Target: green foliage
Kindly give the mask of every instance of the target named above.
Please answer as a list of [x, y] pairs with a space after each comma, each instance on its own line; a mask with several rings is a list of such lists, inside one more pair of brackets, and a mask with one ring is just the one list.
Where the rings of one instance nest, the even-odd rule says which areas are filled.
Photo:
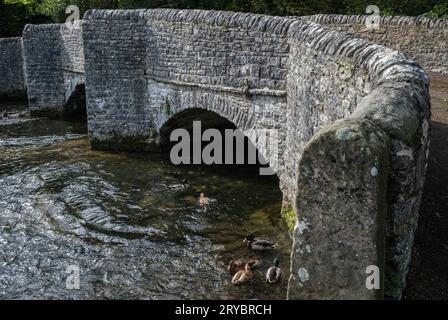
[[233, 11], [251, 12], [263, 14], [288, 16], [301, 15], [309, 15], [319, 13], [350, 14], [364, 14], [368, 5], [372, 4], [377, 5], [383, 15], [420, 15], [426, 12], [426, 16], [442, 18], [448, 16], [448, 2], [439, 0], [353, 0], [0, 0], [0, 11], [2, 15], [2, 22], [0, 26], [0, 37], [19, 36], [25, 24], [32, 23], [64, 22], [66, 18], [65, 8], [69, 5], [77, 5], [80, 9], [81, 18], [85, 11], [95, 8], [106, 9], [167, 8], [228, 10]]
[[440, 4], [433, 7], [431, 10], [424, 14], [426, 16], [434, 18], [443, 18], [448, 19], [448, 2], [446, 3]]
[[38, 24], [52, 22], [51, 18], [40, 13], [38, 9], [39, 1], [37, 0], [0, 0], [0, 11], [1, 15], [0, 32], [0, 37], [7, 37], [20, 36], [25, 25], [29, 23], [32, 24]]

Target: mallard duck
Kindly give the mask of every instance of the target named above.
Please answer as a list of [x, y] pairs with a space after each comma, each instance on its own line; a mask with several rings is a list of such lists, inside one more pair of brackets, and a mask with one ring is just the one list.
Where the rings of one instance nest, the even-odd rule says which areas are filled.
[[279, 261], [276, 257], [276, 259], [274, 259], [273, 266], [268, 269], [266, 273], [266, 281], [270, 284], [280, 283], [282, 274], [281, 268], [280, 270], [279, 265]]
[[242, 284], [249, 281], [249, 280], [253, 278], [253, 274], [249, 265], [250, 264], [246, 264], [244, 269], [239, 271], [233, 276], [232, 281], [231, 279], [232, 284], [237, 285]]
[[243, 241], [243, 242], [247, 243], [248, 248], [254, 250], [260, 251], [273, 249], [277, 244], [278, 243], [273, 242], [273, 241], [255, 238], [255, 236], [251, 234], [246, 237]]
[[205, 194], [203, 193], [201, 193], [199, 199], [199, 205], [203, 207], [204, 206], [208, 204], [210, 200], [208, 199], [210, 198], [205, 197]]
[[235, 259], [230, 261], [227, 269], [228, 269], [229, 272], [234, 273], [239, 271], [245, 268], [245, 265], [248, 264], [252, 270], [254, 268], [259, 265], [259, 260], [240, 258], [239, 259]]

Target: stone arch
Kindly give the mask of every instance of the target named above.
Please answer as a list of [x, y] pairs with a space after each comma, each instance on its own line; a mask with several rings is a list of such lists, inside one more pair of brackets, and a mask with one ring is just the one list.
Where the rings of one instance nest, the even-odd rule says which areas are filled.
[[86, 100], [85, 83], [78, 83], [75, 87], [69, 96], [64, 106], [63, 114], [65, 118], [70, 119], [81, 119], [85, 120], [87, 117], [86, 104]]
[[[221, 133], [222, 141], [222, 146], [221, 150], [222, 154], [222, 163], [226, 165], [226, 143], [233, 146], [232, 156], [232, 160], [229, 164], [262, 166], [267, 168], [269, 164], [265, 157], [257, 148], [257, 142], [254, 136], [249, 136], [253, 132], [246, 133], [233, 122], [214, 111], [203, 108], [187, 108], [173, 115], [163, 124], [159, 130], [160, 144], [163, 150], [168, 152], [177, 142], [170, 141], [170, 136], [172, 131], [179, 128], [187, 130], [190, 134], [191, 139], [193, 139], [193, 125], [194, 121], [200, 121], [200, 130], [201, 136], [207, 129], [213, 129], [217, 130]], [[226, 136], [226, 130], [230, 129], [234, 135], [239, 135], [239, 139], [231, 135], [231, 140]], [[237, 143], [244, 143], [243, 147], [240, 147], [238, 152]], [[207, 142], [202, 143], [201, 151], [208, 143]], [[243, 154], [236, 153], [243, 151]], [[272, 175], [276, 174], [273, 171]], [[230, 138], [230, 132], [228, 132]]]
[[196, 87], [189, 87], [153, 81], [149, 85], [149, 91], [148, 101], [152, 110], [153, 122], [152, 127], [156, 129], [156, 134], [163, 140], [164, 130], [171, 120], [186, 114], [192, 110], [198, 113], [210, 113], [220, 117], [231, 124], [246, 136], [250, 138], [255, 148], [263, 159], [276, 173], [280, 181], [280, 187], [284, 192], [284, 167], [282, 166], [285, 146], [283, 137], [285, 133], [283, 126], [286, 121], [272, 122], [270, 117], [274, 116], [281, 119], [284, 115], [283, 108], [286, 102], [283, 97], [275, 97], [263, 95], [254, 95], [248, 96], [212, 89]]

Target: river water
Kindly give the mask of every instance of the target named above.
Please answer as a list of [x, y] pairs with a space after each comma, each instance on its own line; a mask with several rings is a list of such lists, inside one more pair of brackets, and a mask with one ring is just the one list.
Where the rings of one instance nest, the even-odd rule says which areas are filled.
[[[291, 243], [286, 226], [280, 216], [281, 193], [274, 178], [260, 177], [256, 171], [240, 168], [189, 166], [176, 166], [171, 164], [166, 154], [138, 154], [92, 151], [89, 146], [85, 123], [26, 118], [0, 118], [0, 299], [267, 299], [285, 299]], [[225, 270], [230, 259], [248, 256], [262, 261], [251, 282], [235, 288], [230, 282], [232, 275]], [[244, 236], [253, 232], [258, 236], [278, 241], [278, 246], [273, 252], [257, 253], [250, 251], [241, 244]], [[285, 280], [279, 286], [268, 286], [259, 271], [264, 273], [275, 257], [279, 257]], [[67, 288], [67, 269], [70, 265], [80, 269], [80, 290]], [[197, 200], [201, 191], [213, 200], [206, 212], [197, 206]], [[0, 103], [0, 110], [11, 109], [23, 110], [25, 105]]]

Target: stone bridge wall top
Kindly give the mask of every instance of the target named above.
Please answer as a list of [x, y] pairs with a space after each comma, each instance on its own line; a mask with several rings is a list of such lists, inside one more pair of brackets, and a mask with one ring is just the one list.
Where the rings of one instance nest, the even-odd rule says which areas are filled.
[[368, 30], [366, 27], [366, 19], [369, 17], [365, 15], [359, 16], [333, 15], [316, 15], [303, 18], [337, 29], [349, 32], [357, 36], [368, 39], [373, 42], [385, 45], [405, 53], [412, 59], [418, 62], [425, 70], [444, 73], [448, 73], [448, 48], [446, 44], [448, 43], [448, 19], [436, 19], [422, 16], [418, 17], [409, 17], [381, 16], [379, 20], [379, 29], [375, 30]]

